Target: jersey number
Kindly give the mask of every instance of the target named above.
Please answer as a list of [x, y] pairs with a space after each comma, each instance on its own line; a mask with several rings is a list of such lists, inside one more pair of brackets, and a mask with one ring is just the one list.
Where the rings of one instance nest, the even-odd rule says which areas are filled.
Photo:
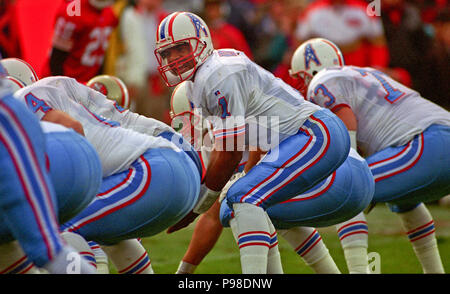
[[81, 63], [86, 66], [101, 65], [103, 61], [104, 57], [103, 53], [99, 54], [94, 52], [101, 48], [102, 52], [106, 50], [108, 46], [108, 38], [112, 31], [112, 27], [104, 27], [102, 28], [96, 28], [92, 30], [89, 36], [90, 37], [90, 41], [87, 45], [85, 49], [84, 53], [81, 59]]
[[25, 99], [28, 106], [34, 113], [38, 112], [40, 110], [45, 113], [52, 109], [46, 104], [44, 100], [40, 99], [35, 96], [31, 93], [31, 92], [26, 95], [25, 94]]
[[226, 117], [231, 115], [228, 110], [228, 105], [226, 100], [225, 97], [222, 96], [218, 101], [222, 109], [222, 113], [221, 117], [222, 119], [226, 118]]
[[362, 69], [354, 69], [357, 71], [364, 77], [368, 74], [372, 75], [374, 78], [378, 80], [386, 91], [387, 93], [384, 98], [385, 99], [390, 103], [393, 104], [405, 95], [405, 93], [397, 89], [396, 89], [386, 81], [383, 77], [384, 73], [377, 71], [369, 71]]

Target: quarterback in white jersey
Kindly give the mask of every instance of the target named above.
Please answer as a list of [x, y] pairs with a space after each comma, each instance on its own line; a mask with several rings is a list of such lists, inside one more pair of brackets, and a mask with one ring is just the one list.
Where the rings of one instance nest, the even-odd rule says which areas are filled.
[[330, 109], [340, 117], [346, 125], [351, 136], [352, 145], [359, 148], [366, 158], [375, 180], [375, 191], [373, 203], [385, 202], [392, 211], [398, 213], [402, 220], [408, 236], [425, 272], [443, 273], [443, 269], [435, 239], [433, 219], [422, 202], [434, 201], [450, 193], [450, 113], [444, 109], [420, 96], [417, 92], [404, 86], [376, 69], [345, 66], [339, 48], [328, 40], [316, 37], [304, 43], [295, 50], [291, 63], [290, 74], [303, 82], [300, 91], [307, 91], [307, 99]]
[[208, 27], [200, 17], [188, 12], [174, 12], [162, 20], [158, 27], [155, 54], [160, 66], [158, 70], [168, 86], [174, 86], [185, 80], [191, 80], [189, 92], [194, 107], [200, 109], [202, 115], [212, 123], [215, 142], [204, 180], [205, 192], [200, 197], [200, 201], [186, 219], [186, 223], [192, 222], [198, 214], [205, 212], [215, 201], [241, 160], [244, 147], [257, 147], [267, 153], [261, 161], [231, 186], [226, 195], [228, 203], [235, 213], [233, 230], [238, 238], [243, 273], [267, 273], [270, 267], [272, 273], [282, 273], [280, 256], [277, 247], [270, 248], [270, 240], [276, 236], [276, 232], [265, 210], [272, 205], [289, 199], [307, 190], [328, 176], [344, 162], [350, 149], [350, 140], [345, 127], [339, 119], [329, 111], [304, 100], [299, 93], [247, 58], [244, 53], [231, 49], [214, 50]]
[[[352, 148], [346, 160], [332, 175], [304, 193], [285, 202], [273, 205], [267, 211], [277, 230], [292, 246], [297, 254], [317, 273], [340, 273], [321, 238], [319, 233], [314, 227], [332, 225], [348, 220], [358, 214], [368, 205], [372, 198], [374, 189], [374, 183], [372, 175], [367, 164]], [[194, 232], [187, 251], [180, 264], [177, 273], [193, 273], [196, 267], [212, 248], [222, 232], [222, 225], [229, 228], [233, 213], [226, 200], [221, 197], [221, 205], [216, 203], [205, 213], [200, 216], [196, 224]], [[195, 114], [189, 102], [186, 90], [189, 80], [177, 85], [171, 96], [171, 111], [172, 125], [183, 132], [184, 136], [189, 136], [202, 126], [210, 126], [207, 122]], [[239, 168], [222, 191], [221, 196], [225, 195], [229, 187], [248, 171], [252, 160], [259, 161], [259, 156], [247, 162], [248, 151], [244, 151], [243, 159], [239, 165]], [[360, 222], [355, 225], [345, 227], [339, 237], [343, 239], [351, 236], [357, 230], [362, 231], [368, 227], [364, 223]], [[193, 137], [201, 144], [208, 144], [209, 135], [201, 129], [198, 135], [206, 135], [206, 140], [197, 136]], [[203, 161], [207, 165], [210, 153], [202, 151]], [[273, 237], [270, 246], [277, 246], [277, 238]], [[341, 225], [336, 225], [337, 230], [341, 229]], [[368, 272], [364, 267], [363, 273]]]

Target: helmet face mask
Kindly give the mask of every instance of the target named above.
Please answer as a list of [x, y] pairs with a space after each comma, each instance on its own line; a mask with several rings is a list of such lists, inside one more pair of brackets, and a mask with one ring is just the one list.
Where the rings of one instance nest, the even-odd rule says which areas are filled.
[[159, 64], [158, 70], [169, 88], [175, 86], [182, 82], [192, 78], [199, 67], [213, 51], [213, 46], [208, 27], [200, 17], [188, 12], [174, 12], [161, 21], [157, 29], [156, 48], [154, 53]]

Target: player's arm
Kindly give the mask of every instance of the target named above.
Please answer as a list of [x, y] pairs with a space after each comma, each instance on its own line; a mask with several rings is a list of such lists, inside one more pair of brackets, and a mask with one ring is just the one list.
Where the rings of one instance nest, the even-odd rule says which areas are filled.
[[206, 173], [198, 201], [192, 211], [176, 224], [170, 227], [167, 231], [167, 233], [171, 233], [181, 229], [187, 226], [195, 220], [197, 216], [209, 210], [219, 197], [222, 189], [230, 179], [239, 163], [241, 161], [243, 152], [238, 148], [228, 151], [224, 148], [217, 148], [218, 144], [222, 144], [226, 147], [226, 140], [216, 140], [215, 148], [211, 153]]
[[247, 173], [252, 168], [259, 162], [261, 158], [266, 152], [259, 149], [258, 150], [249, 152], [249, 156], [247, 162], [244, 167], [244, 172]]
[[52, 109], [47, 112], [42, 118], [43, 121], [46, 121], [56, 123], [72, 129], [78, 133], [84, 136], [84, 130], [82, 124], [77, 120], [68, 114], [62, 111], [54, 109]]
[[355, 115], [350, 107], [346, 106], [342, 106], [332, 111], [343, 121], [343, 122], [346, 126], [350, 136], [351, 143], [351, 147], [355, 149], [357, 148], [356, 138], [357, 124], [357, 120]]
[[213, 150], [211, 154], [210, 161], [208, 165], [204, 183], [206, 187], [214, 191], [219, 191], [219, 193], [231, 177], [242, 158], [242, 151], [221, 151]]

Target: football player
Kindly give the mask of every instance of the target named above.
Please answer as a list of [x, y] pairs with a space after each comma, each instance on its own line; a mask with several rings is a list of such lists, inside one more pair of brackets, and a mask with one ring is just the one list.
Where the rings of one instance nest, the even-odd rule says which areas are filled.
[[62, 226], [65, 231], [77, 233], [86, 239], [101, 244], [119, 272], [152, 273], [147, 253], [136, 238], [154, 235], [180, 220], [196, 203], [199, 191], [201, 166], [197, 153], [170, 127], [158, 121], [131, 112], [118, 106], [116, 102], [108, 99], [102, 94], [78, 82], [72, 78], [59, 76], [45, 78], [15, 93], [15, 98], [25, 101], [35, 115], [42, 120], [56, 122], [64, 125], [76, 122], [81, 126], [81, 130], [99, 155], [102, 169], [103, 182], [97, 195], [87, 208]]
[[[338, 214], [340, 220], [349, 219], [360, 212], [370, 201], [372, 197], [374, 184], [369, 168], [353, 150], [350, 155], [353, 159], [347, 159], [345, 163], [325, 181], [316, 186], [309, 191], [290, 200], [285, 203], [274, 205], [267, 210], [279, 233], [292, 245], [294, 249], [309, 266], [317, 273], [336, 273], [340, 272], [330, 255], [317, 230], [312, 227], [300, 227], [303, 224], [324, 226], [320, 222], [315, 221], [303, 211], [302, 207], [310, 209], [315, 205], [312, 199], [319, 196], [325, 198], [347, 199], [348, 206], [344, 207], [332, 214], [328, 213], [326, 217], [331, 224]], [[206, 212], [200, 216], [196, 224], [190, 244], [178, 268], [177, 273], [193, 273], [200, 262], [213, 247], [220, 235], [223, 227], [220, 220], [228, 227], [231, 216], [231, 210], [225, 202], [221, 204], [216, 200], [212, 207]], [[198, 148], [203, 142], [211, 142], [208, 133], [210, 124], [195, 114], [187, 95], [187, 80], [174, 88], [171, 98], [171, 112], [172, 126], [182, 132], [186, 137], [191, 136], [197, 143], [193, 144]], [[359, 265], [360, 269], [355, 266], [351, 269], [350, 273], [367, 273], [367, 263]], [[209, 154], [204, 147], [200, 151], [203, 161], [207, 166]], [[346, 179], [354, 178], [354, 181], [342, 181], [349, 173], [352, 168], [354, 175]], [[359, 222], [359, 230], [368, 230], [364, 223]], [[347, 227], [345, 234], [351, 235], [355, 232]], [[308, 223], [302, 222], [302, 217], [311, 219]], [[195, 128], [202, 131], [186, 131], [190, 128]], [[240, 165], [244, 168], [246, 157]], [[361, 179], [365, 176], [365, 180], [359, 181], [355, 178]], [[235, 171], [240, 174], [242, 169]], [[347, 220], [345, 224], [351, 223]], [[206, 140], [202, 137], [206, 135]]]
[[358, 148], [368, 163], [375, 180], [375, 191], [373, 203], [386, 203], [390, 209], [399, 216], [416, 255], [422, 266], [424, 273], [444, 273], [437, 245], [433, 218], [423, 202], [434, 201], [450, 193], [450, 115], [448, 111], [424, 98], [417, 92], [399, 83], [382, 72], [368, 67], [346, 66], [338, 47], [327, 39], [315, 38], [304, 43], [297, 48], [292, 58], [290, 74], [298, 80], [298, 88], [308, 100], [333, 111], [346, 125], [350, 134], [352, 145]]
[[57, 13], [54, 28], [51, 52], [47, 67], [47, 72], [45, 76], [63, 75], [75, 78], [80, 82], [85, 83], [98, 74], [103, 63], [106, 50], [108, 46], [110, 34], [118, 24], [118, 19], [110, 6], [116, 1], [112, 0], [80, 0], [79, 14], [74, 14], [68, 13], [73, 1], [63, 1]]
[[38, 121], [24, 105], [13, 98], [11, 88], [5, 85], [3, 76], [7, 74], [0, 63], [0, 152], [2, 164], [2, 171], [0, 175], [1, 188], [0, 211], [3, 220], [0, 224], [0, 244], [7, 246], [11, 243], [13, 248], [18, 248], [16, 239], [28, 257], [20, 260], [11, 267], [1, 268], [1, 272], [30, 272], [33, 268], [33, 264], [46, 270], [50, 273], [64, 274], [71, 273], [71, 268], [75, 259], [78, 260], [78, 273], [95, 273], [94, 268], [71, 247], [65, 243], [59, 233], [57, 214], [55, 189], [46, 170], [45, 151], [46, 147], [44, 135]]
[[[334, 172], [347, 158], [350, 148], [350, 140], [344, 124], [331, 112], [302, 99], [299, 93], [250, 60], [241, 52], [231, 49], [214, 50], [207, 25], [197, 15], [186, 12], [174, 12], [165, 18], [158, 27], [155, 54], [159, 63], [159, 71], [168, 86], [175, 86], [185, 80], [191, 80], [188, 97], [192, 97], [194, 107], [201, 109], [205, 116], [213, 125], [214, 143], [203, 184], [206, 192], [202, 193], [200, 201], [180, 224], [188, 224], [211, 207], [239, 164], [245, 146], [253, 146], [268, 152], [260, 162], [232, 185], [227, 194], [227, 200], [234, 213], [232, 229], [238, 238], [242, 273], [267, 273], [269, 267], [272, 273], [283, 271], [277, 245], [270, 248], [271, 241], [276, 237], [276, 231], [265, 210], [273, 205], [290, 199], [308, 190]], [[259, 137], [246, 131], [246, 123], [251, 130], [260, 128]]]

